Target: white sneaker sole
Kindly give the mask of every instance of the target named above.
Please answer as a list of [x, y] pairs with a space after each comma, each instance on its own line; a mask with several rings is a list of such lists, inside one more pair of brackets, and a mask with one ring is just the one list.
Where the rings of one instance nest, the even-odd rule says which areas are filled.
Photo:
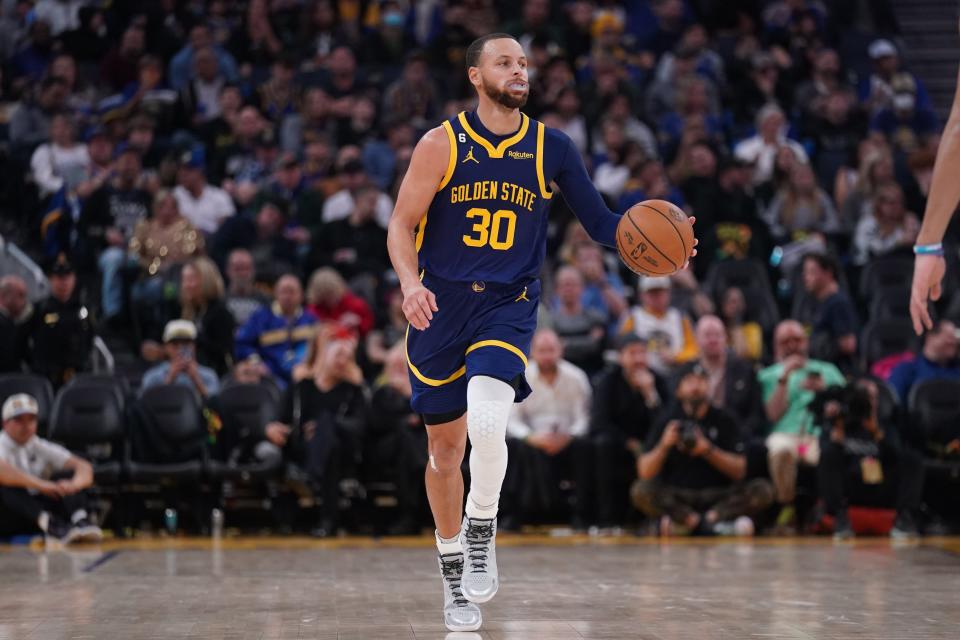
[[445, 621], [445, 626], [449, 631], [454, 632], [470, 632], [479, 630], [482, 625], [482, 617], [476, 624], [472, 625], [462, 626], [458, 626], [450, 624]]
[[468, 592], [468, 590], [461, 588], [464, 598], [473, 603], [478, 604], [483, 604], [488, 602], [495, 597], [499, 589], [499, 580], [497, 579], [494, 583], [494, 589], [488, 594], [481, 594], [479, 595]]

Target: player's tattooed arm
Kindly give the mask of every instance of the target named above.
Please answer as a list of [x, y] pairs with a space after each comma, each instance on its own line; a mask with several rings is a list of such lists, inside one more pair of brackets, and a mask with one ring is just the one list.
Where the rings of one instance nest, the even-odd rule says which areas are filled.
[[390, 258], [400, 283], [403, 296], [403, 312], [415, 329], [422, 330], [428, 327], [434, 312], [438, 310], [435, 295], [423, 286], [419, 278], [415, 230], [428, 210], [449, 165], [450, 144], [445, 130], [440, 126], [429, 131], [418, 143], [413, 153], [410, 164], [401, 184], [394, 211], [389, 224], [387, 242]]

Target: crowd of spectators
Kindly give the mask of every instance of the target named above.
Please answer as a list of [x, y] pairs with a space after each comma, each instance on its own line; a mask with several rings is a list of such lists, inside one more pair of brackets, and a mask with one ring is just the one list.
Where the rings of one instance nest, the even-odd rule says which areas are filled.
[[[567, 517], [576, 528], [617, 526], [643, 517], [660, 533], [750, 533], [763, 528], [792, 532], [832, 521], [839, 536], [849, 535], [848, 503], [897, 509], [896, 533], [915, 534], [917, 523], [958, 517], [957, 504], [929, 514], [918, 457], [930, 446], [902, 420], [913, 387], [930, 378], [958, 378], [956, 303], [917, 349], [872, 356], [866, 330], [881, 311], [877, 292], [857, 285], [878, 260], [894, 260], [915, 242], [941, 127], [922, 81], [901, 63], [886, 5], [793, 0], [612, 2], [605, 0], [383, 0], [277, 0], [111, 3], [92, 0], [1, 0], [0, 22], [0, 230], [45, 266], [51, 296], [31, 306], [24, 281], [12, 275], [0, 279], [0, 370], [39, 373], [60, 389], [91, 367], [91, 346], [97, 334], [128, 345], [141, 368], [142, 386], [188, 385], [215, 410], [218, 392], [234, 384], [266, 384], [281, 394], [278, 416], [251, 435], [246, 456], [289, 463], [322, 505], [311, 528], [325, 536], [338, 530], [341, 497], [360, 496], [371, 469], [389, 467], [402, 515], [396, 529], [416, 529], [427, 520], [421, 478], [425, 457], [422, 419], [409, 411], [401, 297], [386, 251], [385, 228], [414, 145], [424, 131], [475, 103], [463, 69], [464, 49], [477, 36], [501, 29], [519, 39], [530, 59], [531, 93], [525, 112], [570, 136], [606, 201], [619, 212], [646, 198], [665, 198], [695, 214], [701, 251], [688, 270], [669, 278], [635, 278], [608, 249], [593, 244], [560, 198], [550, 207], [540, 320], [527, 375], [534, 393], [514, 411], [508, 433], [512, 463], [503, 494], [503, 527]], [[816, 415], [808, 409], [829, 387], [849, 385], [869, 399], [855, 419], [837, 399]], [[960, 432], [953, 432], [936, 449], [946, 462], [960, 462]], [[724, 278], [730, 264], [750, 267], [748, 278]], [[798, 514], [799, 492], [823, 499]]]

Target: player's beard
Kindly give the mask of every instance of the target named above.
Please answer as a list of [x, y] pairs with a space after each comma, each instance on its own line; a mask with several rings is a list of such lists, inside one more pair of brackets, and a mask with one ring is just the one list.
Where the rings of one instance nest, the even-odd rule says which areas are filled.
[[482, 88], [484, 92], [490, 99], [499, 104], [510, 109], [518, 109], [524, 107], [527, 101], [529, 94], [529, 90], [519, 98], [515, 97], [506, 91], [497, 88], [491, 85], [481, 75]]

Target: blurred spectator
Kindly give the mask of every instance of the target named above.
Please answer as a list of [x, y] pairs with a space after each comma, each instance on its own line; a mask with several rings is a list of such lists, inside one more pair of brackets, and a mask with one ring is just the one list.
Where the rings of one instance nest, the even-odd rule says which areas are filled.
[[193, 56], [193, 72], [188, 81], [179, 88], [176, 108], [178, 113], [177, 122], [181, 128], [192, 130], [198, 129], [220, 115], [220, 94], [227, 81], [223, 72], [218, 66], [217, 56], [211, 47], [198, 49]]
[[20, 276], [8, 275], [0, 278], [0, 373], [19, 372], [26, 357], [26, 347], [24, 331], [24, 326], [31, 312], [31, 306], [28, 301], [26, 284]]
[[48, 196], [65, 187], [68, 192], [82, 182], [90, 165], [90, 158], [86, 144], [76, 142], [75, 133], [75, 125], [72, 118], [64, 112], [53, 116], [50, 122], [50, 142], [41, 144], [36, 148], [31, 157], [30, 164], [32, 177], [38, 188], [42, 197]]
[[584, 307], [584, 278], [576, 267], [564, 266], [557, 270], [555, 278], [556, 296], [549, 309], [552, 327], [560, 337], [567, 360], [591, 374], [597, 372], [603, 365], [602, 357], [608, 319], [606, 315], [594, 308]]
[[256, 89], [260, 109], [266, 118], [278, 124], [285, 116], [295, 113], [298, 107], [300, 89], [294, 80], [296, 69], [296, 59], [288, 54], [282, 54], [270, 65], [270, 78]]
[[15, 83], [24, 85], [41, 80], [54, 56], [54, 48], [55, 42], [52, 36], [49, 23], [43, 20], [33, 20], [28, 29], [29, 36], [24, 46], [19, 49], [11, 58], [6, 66], [10, 71]]
[[227, 218], [211, 240], [211, 254], [221, 263], [229, 253], [236, 249], [247, 249], [253, 257], [255, 269], [267, 280], [274, 279], [281, 273], [295, 268], [297, 259], [297, 246], [285, 234], [286, 220], [286, 210], [284, 202], [277, 198], [266, 198], [261, 201], [253, 216], [238, 215]]
[[[575, 493], [571, 524], [576, 529], [583, 529], [592, 522], [590, 497], [593, 493], [592, 472], [592, 450], [586, 438], [592, 391], [589, 381], [583, 370], [563, 358], [563, 347], [557, 334], [551, 329], [541, 329], [534, 335], [531, 345], [531, 361], [525, 374], [533, 392], [512, 411], [507, 429], [508, 437], [517, 440], [512, 446], [522, 462], [523, 477], [507, 490], [506, 502], [521, 512], [504, 513], [503, 517], [516, 517], [538, 509], [550, 513], [555, 510], [550, 508], [560, 503], [559, 490], [561, 480], [574, 481]], [[519, 499], [520, 486], [535, 487], [536, 498], [531, 505]]]
[[417, 129], [425, 129], [433, 122], [440, 109], [438, 91], [432, 78], [425, 56], [419, 52], [413, 52], [407, 56], [401, 77], [389, 85], [384, 92], [383, 111], [399, 121], [407, 122]]
[[[692, 52], [694, 59], [694, 68], [698, 74], [706, 78], [718, 88], [725, 85], [725, 73], [723, 60], [719, 54], [709, 48], [709, 36], [703, 24], [693, 24], [685, 28], [677, 49], [686, 53]], [[675, 72], [675, 64], [676, 54], [672, 52], [665, 52], [658, 60], [655, 74], [658, 81], [667, 81]]]
[[26, 0], [20, 0], [13, 3], [7, 2], [0, 14], [0, 59], [6, 60], [24, 45], [27, 39], [29, 27], [33, 20], [31, 3]]
[[822, 113], [812, 117], [805, 130], [805, 136], [812, 137], [817, 149], [813, 161], [821, 184], [828, 184], [832, 181], [837, 169], [857, 148], [859, 143], [866, 135], [866, 123], [857, 107], [853, 92], [848, 89], [837, 89], [823, 98]]
[[807, 164], [800, 163], [794, 166], [791, 171], [788, 183], [777, 192], [765, 215], [774, 237], [786, 241], [803, 238], [805, 232], [834, 233], [840, 231], [840, 221], [833, 203], [825, 191], [818, 186], [812, 168]]
[[348, 126], [358, 99], [367, 90], [367, 83], [359, 71], [355, 54], [348, 46], [341, 45], [334, 48], [326, 61], [327, 74], [325, 80], [321, 85], [330, 100], [328, 104], [328, 112], [335, 119], [338, 135], [341, 130], [345, 130]]
[[897, 183], [891, 182], [877, 187], [871, 210], [861, 217], [857, 224], [853, 240], [852, 260], [854, 264], [861, 266], [878, 257], [892, 252], [908, 250], [913, 246], [919, 233], [920, 223], [916, 215], [905, 208], [903, 191]]
[[902, 405], [906, 406], [909, 400], [911, 390], [919, 383], [929, 379], [960, 379], [960, 364], [957, 360], [959, 340], [958, 342], [957, 327], [951, 320], [941, 319], [925, 334], [922, 349], [914, 360], [902, 363], [894, 368], [888, 380], [890, 384], [896, 391]]
[[883, 186], [895, 180], [893, 159], [888, 150], [879, 148], [874, 142], [868, 145], [864, 142], [859, 147], [859, 168], [852, 176], [848, 176], [835, 191], [836, 200], [840, 209], [842, 222], [845, 229], [852, 230], [856, 228], [860, 220], [872, 211], [878, 190]]
[[362, 150], [362, 159], [365, 169], [374, 183], [383, 190], [389, 190], [396, 179], [404, 177], [406, 166], [400, 166], [399, 156], [407, 150], [412, 148], [416, 141], [416, 132], [412, 125], [405, 121], [390, 120], [383, 123], [381, 127], [385, 139], [373, 139], [365, 143]]
[[[103, 59], [109, 51], [110, 42], [103, 8], [88, 5], [80, 8], [78, 12], [78, 25], [62, 34], [60, 39], [63, 43], [65, 50], [81, 63], [96, 63]], [[0, 57], [6, 57], [0, 49]]]
[[599, 132], [596, 127], [592, 135], [594, 153], [602, 153], [606, 148], [601, 134], [607, 123], [615, 123], [622, 132], [625, 140], [637, 144], [645, 160], [653, 159], [658, 157], [657, 140], [652, 130], [632, 113], [629, 97], [621, 94], [612, 97], [604, 113], [604, 117], [600, 122]]
[[102, 276], [101, 294], [102, 298], [101, 311], [105, 321], [109, 322], [118, 317], [123, 309], [123, 286], [120, 270], [129, 264], [136, 264], [136, 260], [128, 254], [128, 248], [138, 225], [149, 217], [151, 196], [141, 185], [142, 169], [139, 154], [133, 147], [126, 147], [118, 156], [112, 176], [84, 202], [78, 225], [82, 251], [86, 259], [92, 261], [95, 257]]
[[310, 239], [317, 236], [323, 227], [322, 210], [324, 195], [318, 187], [311, 185], [296, 155], [289, 152], [281, 152], [274, 163], [272, 175], [267, 179], [253, 201], [252, 206], [257, 209], [264, 199], [272, 199], [286, 204], [289, 208], [289, 219], [284, 232], [285, 237], [297, 244], [298, 255], [309, 249]]
[[204, 159], [202, 149], [195, 149], [185, 155], [178, 170], [178, 185], [172, 192], [177, 201], [179, 212], [200, 231], [206, 234], [211, 234], [217, 230], [225, 219], [235, 214], [234, 205], [230, 197], [223, 189], [208, 184], [204, 167]]
[[253, 257], [247, 249], [235, 249], [229, 253], [226, 266], [227, 287], [225, 301], [226, 306], [234, 319], [236, 326], [241, 326], [245, 324], [257, 309], [269, 303], [269, 298], [256, 288], [257, 276]]
[[628, 308], [625, 296], [625, 287], [615, 268], [607, 269], [603, 248], [591, 242], [576, 245], [573, 254], [573, 264], [580, 273], [584, 283], [583, 294], [583, 307], [590, 309], [594, 309], [604, 314], [608, 320], [608, 335], [614, 334], [624, 313]]
[[376, 478], [385, 475], [395, 483], [398, 503], [398, 519], [390, 526], [390, 533], [408, 535], [419, 533], [419, 517], [426, 507], [422, 488], [424, 470], [428, 464], [426, 434], [421, 416], [410, 409], [412, 392], [404, 346], [397, 343], [385, 353], [383, 372], [374, 383], [367, 445], [365, 449], [365, 468], [376, 469]]
[[723, 292], [719, 305], [719, 314], [722, 320], [727, 337], [727, 343], [733, 354], [742, 359], [751, 362], [759, 362], [764, 354], [764, 341], [762, 327], [757, 323], [746, 319], [748, 311], [745, 297], [742, 290], [736, 287], [730, 287]]
[[846, 380], [834, 364], [809, 358], [807, 334], [801, 324], [793, 320], [785, 320], [778, 324], [774, 334], [774, 356], [776, 363], [758, 372], [758, 379], [762, 387], [766, 416], [772, 426], [766, 441], [770, 471], [781, 510], [777, 520], [777, 527], [785, 532], [796, 531], [796, 512], [793, 504], [795, 496], [797, 469], [800, 463], [815, 465], [820, 461], [819, 430], [813, 423], [811, 415], [807, 409], [815, 393], [831, 386], [842, 386]]
[[[326, 200], [323, 206], [322, 220], [327, 223], [342, 219], [347, 218], [356, 210], [355, 197], [360, 188], [368, 185], [368, 178], [359, 159], [349, 159], [342, 163], [338, 162], [337, 171], [341, 188]], [[381, 191], [376, 198], [374, 219], [385, 230], [392, 214], [393, 203], [390, 197]]]
[[766, 422], [763, 412], [762, 394], [753, 365], [737, 356], [728, 349], [728, 336], [722, 321], [717, 316], [707, 315], [700, 318], [696, 327], [696, 337], [700, 353], [699, 358], [681, 368], [675, 379], [680, 380], [684, 375], [699, 367], [708, 378], [708, 400], [713, 407], [724, 410], [734, 418], [744, 442], [755, 435], [761, 435]]
[[317, 319], [303, 308], [303, 291], [299, 280], [294, 275], [284, 275], [279, 278], [274, 286], [274, 300], [271, 305], [262, 307], [251, 316], [247, 323], [238, 330], [236, 338], [236, 360], [244, 360], [255, 352], [268, 367], [279, 385], [285, 388], [290, 381], [291, 373], [295, 365], [304, 359], [309, 343], [316, 331]]
[[91, 360], [95, 330], [93, 320], [86, 306], [82, 303], [77, 287], [77, 278], [74, 268], [63, 253], [50, 262], [46, 270], [49, 278], [51, 295], [37, 304], [29, 323], [25, 328], [31, 370], [51, 380], [55, 388], [62, 386], [78, 373], [88, 370]]
[[225, 289], [222, 277], [215, 263], [207, 257], [198, 257], [185, 264], [181, 272], [179, 306], [179, 318], [193, 322], [197, 330], [196, 343], [196, 355], [199, 363], [212, 369], [220, 376], [224, 375], [232, 368], [233, 362], [235, 322], [225, 303]]
[[170, 61], [168, 75], [169, 83], [173, 89], [178, 90], [187, 85], [190, 77], [190, 72], [194, 67], [195, 58], [199, 51], [210, 48], [215, 57], [218, 67], [228, 81], [235, 81], [239, 77], [236, 62], [231, 54], [220, 46], [214, 43], [209, 27], [203, 24], [198, 24], [190, 30], [189, 43], [180, 50]]
[[676, 109], [663, 114], [657, 123], [661, 152], [665, 158], [675, 157], [682, 141], [684, 132], [694, 128], [702, 130], [702, 138], [715, 143], [725, 143], [725, 124], [713, 105], [709, 102], [708, 83], [704, 78], [692, 76], [677, 85]]
[[262, 158], [262, 148], [276, 149], [276, 141], [262, 116], [255, 106], [241, 106], [235, 118], [229, 123], [231, 127], [230, 140], [225, 139], [221, 145], [216, 145], [216, 154], [211, 157], [210, 175], [214, 181], [222, 181], [223, 188], [244, 205], [249, 202], [259, 187], [258, 181], [265, 175], [273, 161], [272, 157]]
[[279, 130], [281, 147], [285, 151], [293, 153], [299, 152], [303, 146], [313, 141], [324, 139], [332, 132], [332, 124], [330, 120], [328, 111], [329, 99], [325, 92], [320, 87], [310, 87], [305, 91], [299, 111], [286, 115], [283, 119]]
[[145, 50], [145, 34], [142, 26], [136, 23], [130, 25], [124, 30], [119, 42], [102, 60], [100, 64], [100, 80], [114, 91], [121, 91], [130, 84], [136, 82], [139, 74], [139, 61]]
[[[324, 367], [322, 359], [328, 345], [337, 340], [351, 340], [356, 342], [355, 333], [347, 327], [331, 321], [318, 324], [314, 337], [311, 340], [304, 359], [294, 366], [291, 375], [292, 382], [296, 383], [306, 379], [310, 379]], [[363, 373], [359, 366], [356, 362], [349, 362], [341, 373], [342, 378], [356, 385], [362, 385], [364, 381]]]
[[163, 333], [163, 350], [166, 361], [144, 372], [140, 393], [155, 386], [176, 384], [194, 389], [201, 399], [216, 395], [219, 390], [219, 380], [215, 371], [198, 363], [196, 352], [197, 331], [194, 323], [188, 320], [172, 320], [166, 326]]
[[49, 77], [40, 82], [38, 94], [35, 100], [25, 99], [12, 111], [9, 126], [9, 140], [14, 147], [31, 152], [35, 146], [48, 141], [50, 134], [51, 119], [66, 107], [66, 102], [69, 92], [66, 84], [61, 78]]
[[569, 137], [578, 151], [583, 155], [589, 151], [589, 133], [590, 129], [585, 117], [581, 113], [581, 102], [575, 85], [568, 85], [558, 93], [549, 117], [544, 113], [543, 119], [546, 125], [557, 128]]
[[787, 138], [786, 131], [786, 120], [783, 110], [775, 105], [766, 105], [757, 112], [756, 119], [757, 134], [738, 143], [734, 148], [734, 155], [754, 166], [753, 183], [757, 185], [770, 179], [773, 174], [774, 160], [780, 147], [787, 146], [802, 163], [808, 163], [807, 155], [803, 148], [796, 142]]
[[70, 110], [80, 113], [89, 113], [92, 109], [98, 95], [97, 88], [87, 83], [85, 78], [78, 73], [77, 63], [73, 56], [67, 53], [60, 52], [53, 58], [48, 69], [47, 77], [54, 77], [62, 79], [66, 83], [69, 96], [66, 104]]
[[640, 277], [639, 287], [641, 304], [631, 308], [621, 331], [636, 333], [646, 342], [648, 355], [649, 367], [661, 375], [669, 375], [675, 367], [697, 357], [698, 350], [691, 322], [681, 311], [671, 305], [670, 279], [665, 277]]
[[862, 79], [859, 88], [859, 99], [872, 116], [887, 108], [894, 107], [894, 97], [897, 92], [895, 85], [906, 86], [911, 84], [915, 89], [916, 98], [915, 103], [916, 107], [926, 110], [931, 108], [931, 102], [925, 87], [915, 75], [900, 68], [899, 54], [893, 43], [886, 39], [876, 39], [869, 45], [868, 52], [874, 67], [873, 71], [869, 76]]
[[676, 393], [678, 401], [648, 436], [645, 449], [637, 464], [640, 478], [630, 490], [634, 505], [647, 516], [661, 519], [659, 529], [661, 535], [668, 536], [674, 533], [710, 533], [724, 535], [752, 536], [755, 528], [750, 517], [760, 513], [773, 502], [773, 492], [767, 479], [756, 479], [743, 483], [747, 471], [741, 432], [733, 417], [725, 411], [711, 406], [709, 400], [709, 377], [703, 369], [695, 368], [679, 379]]
[[802, 117], [806, 119], [818, 118], [824, 116], [827, 110], [827, 98], [840, 90], [842, 92], [850, 88], [841, 72], [841, 60], [836, 50], [829, 48], [822, 48], [814, 54], [813, 65], [809, 79], [799, 85], [794, 98], [794, 105], [800, 112]]
[[89, 163], [80, 180], [73, 189], [82, 203], [104, 185], [115, 173], [114, 150], [113, 141], [105, 128], [95, 125], [86, 130], [84, 138], [87, 148]]
[[848, 505], [888, 508], [896, 507], [897, 516], [890, 536], [903, 538], [917, 535], [914, 517], [919, 509], [922, 496], [921, 460], [918, 454], [902, 446], [896, 426], [892, 421], [881, 421], [878, 412], [878, 384], [870, 379], [860, 379], [850, 385], [835, 399], [826, 402], [823, 411], [818, 485], [828, 514], [835, 517], [834, 538], [847, 539], [854, 535], [847, 511]]
[[21, 393], [5, 398], [2, 409], [3, 431], [0, 436], [0, 531], [5, 535], [22, 535], [41, 531], [46, 538], [58, 540], [65, 544], [73, 542], [99, 542], [102, 538], [102, 531], [90, 522], [87, 491], [93, 484], [93, 470], [90, 463], [72, 454], [61, 446], [37, 436], [38, 402], [31, 396]]
[[383, 316], [368, 334], [365, 343], [366, 358], [372, 365], [377, 366], [384, 364], [389, 350], [404, 340], [408, 322], [402, 308], [403, 296], [399, 286], [386, 291], [384, 308], [380, 310]]
[[365, 338], [374, 325], [373, 313], [366, 302], [350, 290], [342, 276], [332, 268], [321, 268], [312, 273], [307, 289], [307, 309], [315, 317], [324, 322], [331, 321], [348, 329], [361, 339]]
[[661, 407], [665, 406], [669, 397], [666, 382], [648, 367], [646, 342], [634, 333], [627, 333], [617, 338], [618, 360], [597, 377], [591, 411], [590, 432], [598, 448], [598, 460], [604, 461], [598, 466], [597, 509], [598, 522], [602, 526], [609, 526], [621, 520], [623, 499], [630, 485], [637, 477], [636, 461], [643, 452], [643, 445]]
[[322, 65], [334, 46], [339, 42], [347, 39], [338, 20], [338, 16], [332, 0], [314, 0], [305, 4], [300, 24], [301, 29], [298, 41], [298, 46], [301, 58], [312, 61], [316, 65]]
[[87, 4], [87, 0], [38, 0], [34, 7], [35, 19], [42, 20], [50, 25], [51, 34], [56, 37], [66, 31], [75, 29], [80, 26], [79, 11], [83, 6]]
[[235, 142], [234, 133], [241, 108], [243, 107], [243, 96], [239, 85], [227, 83], [220, 87], [218, 98], [218, 114], [205, 121], [197, 130], [197, 134], [210, 154], [211, 158], [218, 158], [223, 157], [225, 149]]
[[362, 275], [367, 275], [379, 278], [384, 271], [390, 268], [390, 263], [386, 248], [386, 232], [375, 220], [377, 202], [381, 193], [377, 188], [370, 184], [357, 189], [354, 194], [354, 209], [349, 217], [327, 223], [320, 232], [315, 235], [308, 261], [311, 269], [323, 266], [333, 267], [347, 280]]
[[181, 264], [191, 257], [203, 252], [204, 246], [203, 237], [189, 221], [180, 214], [178, 202], [170, 190], [160, 190], [153, 197], [153, 216], [137, 223], [130, 245], [131, 252], [138, 257], [141, 266], [149, 277], [162, 273], [170, 266]]
[[845, 292], [841, 291], [838, 282], [839, 266], [835, 260], [828, 255], [812, 253], [805, 256], [802, 263], [802, 274], [805, 291], [816, 300], [809, 336], [811, 354], [817, 358], [829, 361], [848, 371], [855, 367], [853, 360], [857, 352], [857, 336], [859, 332], [859, 322], [857, 312], [851, 299]]
[[737, 87], [732, 98], [732, 108], [735, 122], [748, 125], [756, 121], [758, 129], [762, 128], [760, 114], [767, 108], [787, 109], [791, 104], [792, 88], [788, 81], [788, 75], [783, 73], [775, 56], [762, 51], [754, 54], [750, 62], [751, 68], [749, 75]]
[[340, 483], [349, 479], [354, 485], [361, 452], [363, 436], [369, 417], [369, 402], [365, 389], [344, 377], [355, 363], [354, 354], [355, 342], [349, 337], [338, 337], [328, 343], [318, 357], [312, 374], [289, 387], [282, 402], [279, 420], [265, 426], [264, 437], [276, 446], [284, 449], [284, 455], [303, 467], [317, 496], [321, 501], [318, 520], [312, 532], [316, 537], [328, 537], [336, 534], [338, 526]]
[[[164, 302], [169, 300], [165, 288], [170, 272], [194, 256], [202, 254], [205, 244], [202, 234], [180, 214], [177, 201], [171, 191], [160, 189], [153, 198], [153, 216], [140, 222], [137, 226], [130, 244], [130, 252], [138, 259], [141, 269], [140, 277], [131, 290], [131, 302], [145, 335], [158, 335], [162, 329]], [[154, 350], [154, 354], [146, 354], [151, 361], [161, 355]]]
[[908, 74], [900, 74], [891, 81], [893, 95], [890, 104], [875, 112], [870, 124], [871, 130], [882, 133], [896, 150], [904, 154], [909, 154], [925, 144], [929, 138], [938, 134], [940, 129], [938, 118], [931, 107], [925, 107], [918, 104], [918, 80]]

